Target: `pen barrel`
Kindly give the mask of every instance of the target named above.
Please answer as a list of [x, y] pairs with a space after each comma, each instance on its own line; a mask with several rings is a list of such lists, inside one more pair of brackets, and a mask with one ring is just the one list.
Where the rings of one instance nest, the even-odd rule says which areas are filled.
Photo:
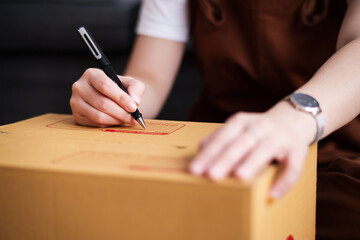
[[131, 112], [132, 117], [136, 120], [140, 118], [142, 118], [142, 114], [140, 113], [138, 109], [136, 109], [136, 111], [132, 113]]
[[[119, 78], [110, 64], [108, 65], [102, 67], [102, 68], [106, 75], [116, 83], [124, 92], [128, 93], [127, 90]], [[142, 115], [137, 108], [136, 111], [130, 114], [134, 117], [133, 118], [137, 120], [138, 119], [142, 117]]]
[[127, 90], [120, 80], [116, 73], [115, 72], [113, 68], [110, 64], [109, 64], [105, 66], [101, 66], [103, 71], [104, 71], [106, 75], [116, 83], [124, 92], [128, 93]]
[[[107, 58], [88, 31], [87, 31], [85, 27], [78, 27], [77, 31], [79, 35], [82, 39], [86, 45], [92, 56], [98, 65], [112, 81], [114, 81], [124, 92], [128, 94], [127, 90], [120, 80], [112, 66]], [[140, 124], [146, 129], [145, 123], [144, 123], [142, 119], [142, 115], [137, 108], [136, 111], [132, 113], [131, 114], [134, 119], [139, 120], [140, 120]]]

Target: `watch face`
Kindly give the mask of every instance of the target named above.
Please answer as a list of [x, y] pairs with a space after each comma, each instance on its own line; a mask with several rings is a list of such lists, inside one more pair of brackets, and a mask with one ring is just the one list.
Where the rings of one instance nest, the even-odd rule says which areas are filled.
[[318, 102], [315, 99], [308, 95], [300, 93], [295, 93], [290, 96], [291, 100], [298, 105], [308, 108], [318, 108], [319, 106]]

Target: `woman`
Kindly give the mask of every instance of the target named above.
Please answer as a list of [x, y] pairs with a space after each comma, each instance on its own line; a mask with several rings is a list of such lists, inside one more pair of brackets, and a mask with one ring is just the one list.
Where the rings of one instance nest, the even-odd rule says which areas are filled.
[[[360, 205], [360, 119], [356, 118], [360, 111], [360, 0], [347, 1], [288, 0], [278, 1], [259, 0], [255, 1], [193, 0], [188, 3], [184, 0], [144, 0], [137, 31], [138, 35], [125, 75], [121, 77], [128, 90], [129, 96], [123, 92], [98, 69], [88, 69], [73, 86], [73, 94], [70, 101], [75, 121], [80, 124], [92, 126], [105, 126], [125, 123], [136, 124], [128, 112], [133, 112], [141, 102], [141, 111], [147, 119], [156, 117], [168, 95], [181, 61], [189, 29], [204, 82], [200, 98], [194, 108], [191, 120], [219, 122], [227, 121], [225, 125], [202, 141], [198, 154], [189, 167], [194, 175], [206, 175], [214, 180], [220, 180], [230, 174], [245, 180], [251, 180], [268, 164], [274, 159], [285, 164], [285, 172], [271, 189], [270, 194], [273, 198], [280, 198], [287, 192], [300, 176], [309, 144], [324, 138], [319, 145], [317, 211], [317, 239], [360, 239], [359, 225]], [[306, 104], [313, 104], [314, 112], [306, 112]]]

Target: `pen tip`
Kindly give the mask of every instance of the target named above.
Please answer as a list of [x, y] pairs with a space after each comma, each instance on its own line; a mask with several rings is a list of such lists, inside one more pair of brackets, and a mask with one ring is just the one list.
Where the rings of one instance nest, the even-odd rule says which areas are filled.
[[137, 121], [146, 131], [147, 129], [147, 128], [144, 121], [142, 117], [141, 117], [137, 119]]

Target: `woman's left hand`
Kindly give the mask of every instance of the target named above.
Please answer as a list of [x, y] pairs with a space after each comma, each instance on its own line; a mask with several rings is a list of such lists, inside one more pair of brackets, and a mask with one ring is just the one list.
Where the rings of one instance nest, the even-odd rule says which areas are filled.
[[236, 113], [227, 120], [225, 125], [217, 130], [202, 141], [197, 155], [190, 165], [190, 170], [193, 174], [198, 175], [206, 174], [211, 179], [217, 181], [222, 179], [230, 174], [234, 174], [237, 178], [248, 181], [252, 180], [263, 169], [270, 163], [275, 160], [284, 164], [284, 171], [282, 175], [272, 188], [269, 195], [274, 198], [280, 198], [286, 193], [297, 180], [301, 174], [303, 167], [304, 160], [307, 154], [309, 144], [312, 142], [316, 132], [316, 127], [315, 122], [311, 115], [294, 109], [286, 102], [280, 102], [267, 112], [263, 113]]

